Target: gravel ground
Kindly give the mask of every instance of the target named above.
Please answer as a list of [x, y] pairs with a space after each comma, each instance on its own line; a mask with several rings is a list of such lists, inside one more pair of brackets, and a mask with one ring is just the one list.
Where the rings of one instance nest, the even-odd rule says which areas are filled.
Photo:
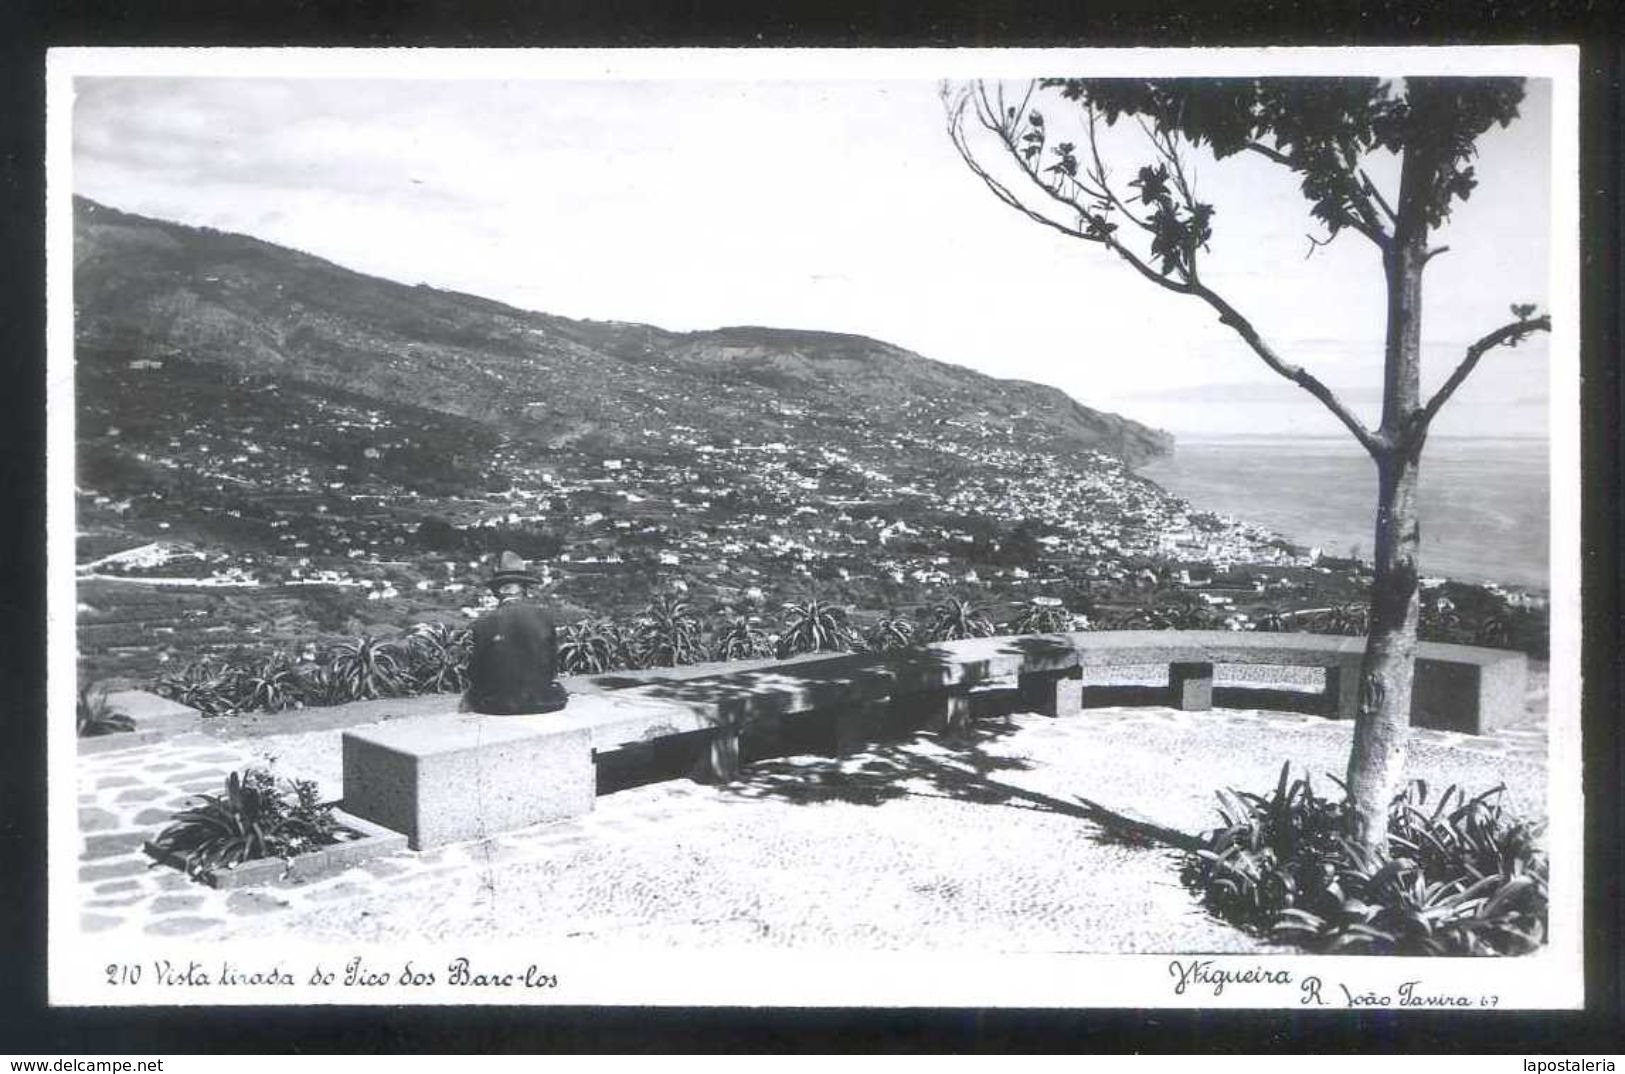
[[[1267, 791], [1284, 761], [1318, 776], [1344, 770], [1352, 726], [1309, 716], [1237, 710], [1188, 711], [1121, 707], [1056, 720], [1030, 715], [983, 722], [972, 741], [953, 745], [925, 735], [846, 758], [799, 757], [756, 764], [734, 786], [702, 787], [676, 780], [602, 796], [590, 816], [452, 849], [460, 864], [369, 888], [328, 904], [233, 922], [225, 936], [286, 935], [333, 941], [527, 938], [561, 944], [785, 947], [1127, 952], [1261, 951], [1265, 946], [1204, 914], [1178, 880], [1179, 855], [1156, 837], [1162, 830], [1194, 834], [1215, 821], [1213, 792], [1220, 786]], [[1544, 812], [1544, 734], [1529, 730], [1482, 738], [1423, 731], [1413, 734], [1410, 771], [1439, 787], [1455, 782], [1477, 790], [1505, 780], [1515, 809]], [[332, 729], [243, 741], [288, 774], [311, 775], [336, 794], [339, 779], [338, 732]]]

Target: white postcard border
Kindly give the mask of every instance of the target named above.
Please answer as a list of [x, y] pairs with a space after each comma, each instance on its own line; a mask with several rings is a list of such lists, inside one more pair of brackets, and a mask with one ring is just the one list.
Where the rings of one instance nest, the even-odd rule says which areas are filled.
[[[1583, 1006], [1583, 802], [1580, 789], [1580, 472], [1578, 48], [1571, 46], [1475, 48], [1116, 50], [824, 50], [52, 49], [47, 68], [48, 410], [49, 996], [54, 1005], [362, 1003], [977, 1006], [1002, 1007], [1304, 1007], [1308, 978], [1325, 986], [1326, 1008], [1345, 1006], [1337, 989], [1388, 997], [1395, 1008], [1404, 982], [1421, 981], [1422, 995], [1469, 997], [1475, 1010], [1571, 1009]], [[78, 850], [72, 721], [75, 674], [73, 320], [72, 297], [72, 81], [86, 75], [464, 79], [937, 79], [959, 76], [1028, 76], [1060, 70], [1109, 75], [1340, 74], [1519, 74], [1553, 81], [1551, 415], [1551, 705], [1548, 787], [1552, 943], [1538, 955], [1512, 960], [1212, 956], [986, 955], [934, 952], [567, 949], [527, 952], [515, 944], [391, 946], [108, 940], [80, 933], [74, 880]], [[459, 956], [497, 976], [539, 966], [561, 982], [552, 988], [447, 984]], [[318, 964], [342, 977], [351, 957], [389, 969], [391, 983], [377, 986], [310, 984]], [[280, 965], [300, 979], [293, 985], [218, 984], [223, 960], [250, 974]], [[212, 984], [155, 983], [151, 967], [167, 961], [174, 977], [196, 960]], [[109, 968], [127, 963], [148, 966], [145, 987], [108, 984]], [[436, 976], [434, 985], [400, 983], [406, 962]], [[1290, 975], [1286, 982], [1257, 980], [1260, 972]]]

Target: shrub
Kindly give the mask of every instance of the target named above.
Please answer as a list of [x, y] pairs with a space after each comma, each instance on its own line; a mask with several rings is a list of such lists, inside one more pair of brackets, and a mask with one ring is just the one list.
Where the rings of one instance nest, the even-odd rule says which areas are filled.
[[402, 655], [393, 644], [370, 635], [365, 635], [336, 644], [325, 653], [330, 696], [349, 701], [395, 696], [399, 693], [407, 678]]
[[1424, 595], [1419, 603], [1418, 622], [1418, 636], [1424, 640], [1444, 642], [1456, 642], [1473, 643], [1472, 629], [1465, 626], [1454, 602], [1442, 593]]
[[228, 774], [223, 795], [200, 795], [201, 803], [176, 815], [173, 822], [152, 841], [155, 847], [182, 857], [188, 874], [197, 878], [253, 860], [288, 857], [343, 840], [346, 835], [332, 816], [332, 806], [319, 803], [316, 785], [310, 781], [279, 782], [265, 769], [254, 768]]
[[1159, 630], [1197, 630], [1214, 629], [1223, 626], [1223, 617], [1194, 594], [1181, 593], [1166, 596], [1147, 612], [1145, 618], [1147, 628]]
[[1511, 633], [1510, 646], [1538, 659], [1547, 659], [1549, 655], [1549, 615], [1546, 610], [1514, 608], [1511, 615]]
[[135, 724], [130, 716], [112, 710], [107, 701], [107, 691], [103, 689], [94, 691], [88, 686], [79, 690], [76, 711], [76, 729], [78, 737], [97, 737], [110, 734], [135, 731]]
[[208, 657], [189, 664], [179, 672], [161, 677], [156, 687], [159, 694], [195, 709], [206, 717], [235, 715], [240, 710], [237, 695], [239, 674], [236, 669]]
[[1021, 610], [1011, 625], [1012, 631], [1018, 634], [1041, 634], [1071, 631], [1073, 618], [1059, 598], [1049, 597], [1036, 597], [1021, 606]]
[[647, 605], [637, 620], [635, 637], [639, 657], [642, 663], [651, 667], [668, 667], [699, 662], [706, 658], [699, 621], [688, 602], [675, 594], [663, 594]]
[[305, 696], [304, 685], [296, 668], [284, 654], [276, 654], [263, 661], [256, 669], [240, 673], [234, 680], [241, 693], [241, 709], [277, 712], [294, 707], [303, 707]]
[[848, 623], [845, 609], [830, 602], [811, 597], [802, 602], [791, 602], [784, 605], [784, 627], [781, 632], [778, 655], [783, 656], [830, 651], [840, 651], [852, 648], [853, 632]]
[[1310, 618], [1308, 625], [1310, 630], [1318, 633], [1351, 636], [1364, 636], [1369, 630], [1369, 607], [1363, 603], [1355, 602], [1329, 608]]
[[1511, 648], [1514, 643], [1514, 621], [1509, 609], [1497, 608], [1486, 614], [1471, 630], [1471, 644], [1495, 648]]
[[991, 636], [995, 633], [994, 626], [979, 606], [971, 601], [955, 597], [949, 597], [932, 608], [932, 618], [927, 633], [930, 641], [948, 641]]
[[582, 620], [582, 621], [562, 627], [559, 632], [557, 651], [561, 673], [570, 675], [603, 673], [614, 669], [623, 644], [618, 627], [608, 619]]
[[719, 658], [725, 660], [740, 660], [770, 657], [774, 655], [773, 643], [755, 618], [736, 614], [728, 617], [718, 630], [714, 630], [713, 649]]
[[882, 617], [874, 623], [864, 635], [864, 644], [872, 651], [881, 653], [890, 652], [910, 647], [916, 642], [916, 625], [905, 617]]
[[309, 705], [333, 705], [342, 704], [348, 699], [345, 695], [343, 686], [336, 681], [329, 665], [318, 661], [305, 660], [294, 665], [295, 674], [300, 684], [301, 694]]
[[1292, 616], [1266, 606], [1260, 606], [1251, 612], [1250, 618], [1255, 631], [1272, 633], [1293, 631], [1295, 624]]
[[1217, 915], [1252, 932], [1299, 944], [1310, 951], [1413, 955], [1524, 954], [1544, 943], [1547, 917], [1547, 862], [1534, 824], [1504, 815], [1501, 786], [1469, 799], [1453, 785], [1428, 809], [1428, 784], [1416, 779], [1391, 803], [1388, 854], [1371, 856], [1342, 834], [1347, 805], [1316, 796], [1307, 778], [1289, 782], [1290, 765], [1284, 765], [1276, 788], [1269, 797], [1234, 791], [1220, 794], [1223, 825], [1207, 832], [1185, 869], [1185, 877]]
[[412, 691], [418, 693], [460, 693], [467, 689], [469, 663], [472, 650], [472, 634], [470, 630], [437, 622], [413, 624], [406, 636], [407, 678]]

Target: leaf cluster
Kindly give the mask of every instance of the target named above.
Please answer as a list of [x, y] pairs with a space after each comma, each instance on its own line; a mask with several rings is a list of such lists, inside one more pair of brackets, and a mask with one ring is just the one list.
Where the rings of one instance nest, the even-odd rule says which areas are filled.
[[287, 858], [345, 840], [347, 833], [332, 816], [333, 805], [321, 803], [314, 781], [279, 781], [266, 769], [251, 768], [228, 774], [222, 795], [199, 794], [199, 804], [181, 812], [153, 841], [155, 847], [182, 857], [188, 874], [198, 879], [249, 861], [271, 858]]
[[135, 725], [132, 717], [112, 709], [107, 700], [106, 689], [95, 690], [86, 686], [78, 691], [76, 706], [76, 732], [79, 737], [97, 737], [110, 734], [135, 731]]
[[1074, 629], [1075, 616], [1058, 600], [1042, 602], [1035, 600], [1023, 605], [1011, 625], [1014, 633], [1027, 634], [1060, 633]]
[[[1468, 199], [1477, 182], [1473, 164], [1477, 139], [1494, 126], [1506, 126], [1515, 118], [1524, 95], [1524, 81], [1518, 78], [1423, 77], [1394, 80], [1371, 78], [1274, 78], [1132, 80], [1063, 78], [1043, 80], [1042, 85], [1098, 113], [1109, 126], [1131, 116], [1166, 134], [1176, 134], [1220, 159], [1247, 152], [1259, 154], [1296, 173], [1313, 217], [1333, 236], [1349, 227], [1376, 238], [1405, 227], [1435, 228], [1447, 218], [1455, 201]], [[1402, 221], [1365, 170], [1366, 158], [1375, 151], [1409, 155], [1419, 173], [1413, 220]]]
[[437, 623], [416, 623], [398, 640], [365, 635], [342, 640], [300, 660], [280, 651], [253, 662], [240, 663], [205, 657], [159, 679], [154, 688], [159, 694], [198, 710], [206, 717], [232, 716], [251, 711], [275, 712], [375, 698], [465, 690], [472, 637], [467, 628]]
[[1288, 763], [1268, 796], [1231, 790], [1219, 793], [1221, 825], [1207, 832], [1184, 868], [1184, 877], [1214, 914], [1252, 932], [1316, 952], [1416, 955], [1525, 954], [1538, 948], [1546, 937], [1548, 865], [1537, 824], [1508, 815], [1501, 801], [1504, 785], [1470, 798], [1455, 785], [1430, 804], [1428, 783], [1416, 779], [1390, 804], [1386, 853], [1371, 853], [1344, 835], [1348, 804], [1316, 795], [1307, 777], [1291, 781]]

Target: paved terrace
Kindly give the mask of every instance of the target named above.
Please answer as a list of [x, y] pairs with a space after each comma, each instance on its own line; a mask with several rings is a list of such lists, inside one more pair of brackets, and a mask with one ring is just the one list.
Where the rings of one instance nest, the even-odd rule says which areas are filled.
[[[749, 763], [734, 783], [708, 786], [677, 778], [601, 794], [588, 815], [421, 852], [401, 851], [306, 885], [215, 892], [148, 860], [139, 848], [195, 791], [216, 791], [229, 770], [270, 762], [281, 775], [312, 778], [335, 800], [342, 790], [341, 730], [437, 718], [448, 698], [418, 698], [208, 724], [206, 731], [79, 758], [81, 927], [90, 932], [224, 938], [287, 935], [333, 941], [525, 936], [558, 944], [856, 946], [884, 949], [946, 947], [1000, 951], [1252, 951], [1261, 944], [1204, 914], [1178, 881], [1178, 854], [1165, 841], [1213, 823], [1213, 791], [1221, 785], [1266, 790], [1287, 759], [1315, 774], [1343, 772], [1352, 725], [1312, 715], [1237, 708], [1104, 707], [1058, 718], [1018, 712], [977, 719], [962, 737], [920, 732], [836, 758], [807, 753]], [[1541, 815], [1546, 785], [1545, 697], [1536, 675], [1523, 715], [1482, 736], [1414, 729], [1410, 771], [1440, 788], [1454, 782], [1476, 790], [1506, 781], [1514, 808]], [[1316, 691], [1314, 675], [1221, 665], [1218, 679]], [[1100, 687], [1145, 691], [1166, 669], [1117, 667], [1085, 675]], [[707, 669], [638, 675], [680, 684]], [[575, 681], [576, 694], [604, 690], [605, 682]]]

